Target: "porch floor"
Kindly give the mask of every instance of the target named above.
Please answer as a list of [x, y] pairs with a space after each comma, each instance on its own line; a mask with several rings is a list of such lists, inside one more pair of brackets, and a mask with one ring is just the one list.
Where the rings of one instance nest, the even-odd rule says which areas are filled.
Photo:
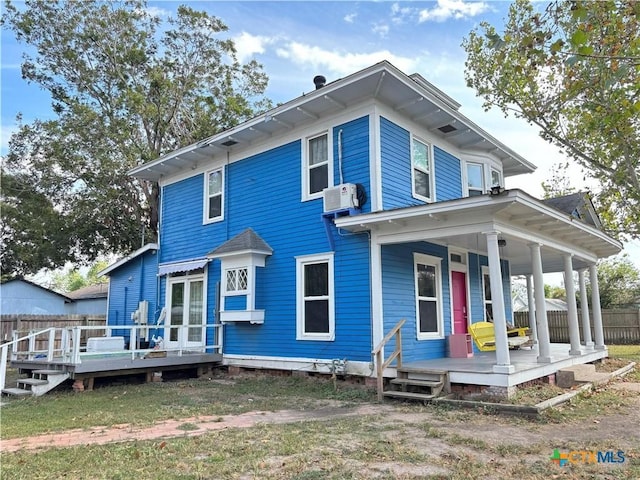
[[580, 355], [569, 355], [570, 344], [551, 344], [551, 355], [552, 361], [548, 363], [537, 363], [538, 350], [536, 345], [529, 349], [510, 350], [510, 360], [515, 372], [509, 373], [495, 373], [492, 368], [496, 363], [496, 352], [475, 352], [472, 358], [445, 358], [407, 362], [403, 362], [402, 369], [408, 371], [416, 378], [420, 378], [420, 372], [432, 370], [444, 370], [449, 372], [449, 381], [453, 383], [507, 387], [513, 386], [553, 374], [559, 370], [573, 365], [589, 363], [609, 356], [607, 350], [600, 350], [588, 349], [582, 346]]

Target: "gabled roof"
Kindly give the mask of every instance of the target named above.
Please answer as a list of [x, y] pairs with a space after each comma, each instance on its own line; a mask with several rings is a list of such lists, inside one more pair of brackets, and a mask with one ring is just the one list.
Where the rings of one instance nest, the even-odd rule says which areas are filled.
[[135, 177], [156, 181], [189, 169], [194, 169], [203, 163], [219, 157], [226, 158], [229, 152], [239, 152], [243, 149], [272, 137], [287, 133], [293, 128], [311, 123], [329, 115], [335, 114], [367, 100], [373, 99], [389, 106], [415, 123], [437, 135], [464, 151], [483, 152], [497, 156], [503, 163], [504, 177], [531, 172], [537, 167], [488, 133], [458, 111], [459, 104], [417, 74], [410, 76], [399, 70], [387, 61], [383, 61], [346, 77], [329, 83], [322, 87], [281, 105], [233, 128], [167, 154], [133, 169], [129, 173]]
[[70, 303], [73, 302], [73, 299], [66, 295], [55, 291], [20, 277], [18, 277], [3, 282], [0, 284], [5, 285], [14, 282], [24, 283], [42, 290], [55, 295], [63, 298], [66, 303]]
[[221, 245], [209, 253], [207, 256], [215, 258], [243, 252], [262, 253], [268, 255], [272, 254], [273, 250], [253, 229], [248, 228], [242, 232]]
[[578, 192], [571, 194], [547, 199], [543, 200], [544, 203], [556, 209], [597, 227], [601, 229], [601, 222], [589, 195], [588, 192]]
[[150, 243], [145, 245], [139, 249], [115, 262], [114, 263], [98, 273], [98, 276], [108, 275], [115, 270], [126, 264], [130, 261], [143, 254], [148, 251], [157, 251], [159, 246], [155, 243]]
[[75, 301], [80, 300], [96, 299], [107, 298], [108, 294], [108, 283], [98, 283], [100, 284], [90, 285], [67, 293], [67, 296]]

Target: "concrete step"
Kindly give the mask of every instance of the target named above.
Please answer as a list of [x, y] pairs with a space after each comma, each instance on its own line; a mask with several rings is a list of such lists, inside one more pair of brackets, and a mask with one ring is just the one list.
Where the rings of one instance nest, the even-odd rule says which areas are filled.
[[23, 378], [25, 379], [21, 379], [17, 380], [17, 384], [19, 385], [21, 384], [34, 386], [45, 385], [49, 383], [48, 380], [32, 378]]
[[556, 384], [562, 388], [570, 388], [577, 384], [588, 383], [596, 383], [594, 384], [605, 382], [610, 376], [606, 373], [597, 372], [594, 364], [580, 364], [579, 365], [575, 365], [559, 370], [556, 375]]
[[410, 392], [394, 391], [386, 391], [382, 393], [385, 397], [414, 400], [421, 401], [429, 401], [436, 397], [434, 395], [419, 393]]
[[390, 383], [396, 385], [407, 385], [420, 387], [437, 388], [442, 386], [444, 382], [443, 381], [427, 380], [422, 380], [406, 378], [395, 378], [397, 379], [392, 379]]
[[61, 370], [47, 369], [40, 369], [38, 370], [34, 370], [33, 369], [32, 374], [37, 375], [58, 375], [65, 374], [65, 372]]
[[7, 395], [20, 396], [31, 396], [32, 392], [29, 390], [27, 390], [19, 388], [7, 388], [2, 390], [2, 393]]

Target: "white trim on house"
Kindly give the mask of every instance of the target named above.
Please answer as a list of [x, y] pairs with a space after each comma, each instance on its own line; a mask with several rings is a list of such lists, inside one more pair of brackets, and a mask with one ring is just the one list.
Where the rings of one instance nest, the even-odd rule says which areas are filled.
[[[297, 307], [296, 336], [296, 340], [308, 340], [331, 341], [335, 340], [335, 311], [334, 268], [334, 252], [300, 256], [296, 257], [296, 301]], [[305, 266], [315, 264], [320, 264], [325, 262], [328, 267], [328, 291], [326, 295], [315, 297], [305, 298], [304, 283]], [[328, 332], [305, 332], [305, 301], [312, 301], [316, 300], [321, 301], [328, 300]]]
[[[442, 282], [442, 258], [437, 257], [420, 253], [413, 253], [413, 261], [414, 283], [416, 330], [416, 336], [418, 340], [424, 340], [441, 339], [445, 337], [444, 326]], [[435, 296], [432, 297], [420, 296], [418, 274], [418, 265], [423, 265], [434, 268], [435, 292]], [[421, 331], [420, 307], [420, 302], [435, 302], [436, 312], [436, 332], [425, 332]]]
[[372, 114], [370, 117], [370, 127], [369, 131], [370, 139], [370, 147], [369, 151], [370, 159], [370, 181], [371, 211], [379, 211], [383, 209], [382, 192], [382, 172], [380, 118], [379, 107], [374, 105]]
[[[377, 241], [377, 237], [375, 232], [371, 232], [371, 276], [372, 320], [372, 350], [377, 347], [384, 337], [384, 324], [383, 301], [382, 274], [382, 257], [381, 246]], [[384, 346], [382, 352], [384, 358]]]
[[[410, 149], [410, 161], [412, 189], [412, 197], [428, 203], [434, 202], [436, 197], [435, 188], [435, 170], [433, 145], [420, 137], [420, 136], [412, 132], [411, 134]], [[414, 161], [414, 143], [416, 142], [426, 148], [427, 162], [427, 168], [426, 170], [419, 166]], [[428, 176], [428, 189], [429, 195], [425, 196], [416, 191], [416, 170]]]
[[[452, 277], [453, 272], [465, 273], [465, 290], [467, 314], [467, 327], [468, 327], [472, 318], [470, 283], [468, 263], [469, 263], [469, 252], [458, 248], [448, 248], [448, 262], [449, 270], [448, 275], [450, 298], [450, 304], [449, 306], [451, 314], [450, 330], [450, 334], [454, 334], [454, 309], [453, 286], [453, 281]], [[454, 254], [459, 255], [464, 258], [464, 263], [454, 261], [450, 258]]]
[[150, 250], [154, 250], [157, 251], [159, 247], [157, 243], [150, 243], [145, 245], [139, 249], [124, 257], [97, 273], [98, 277], [102, 276], [107, 275], [113, 271], [127, 263], [131, 260], [141, 255]]
[[311, 168], [318, 168], [318, 166], [312, 167], [309, 162], [310, 158], [310, 154], [309, 143], [313, 140], [326, 136], [327, 138], [327, 160], [320, 165], [327, 164], [327, 188], [334, 186], [334, 173], [333, 166], [334, 162], [333, 153], [333, 126], [304, 137], [301, 143], [301, 202], [323, 198], [323, 188], [317, 192], [310, 193]]

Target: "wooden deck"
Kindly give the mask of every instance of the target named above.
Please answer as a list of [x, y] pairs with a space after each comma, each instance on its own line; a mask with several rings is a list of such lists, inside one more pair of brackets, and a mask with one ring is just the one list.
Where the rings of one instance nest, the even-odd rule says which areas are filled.
[[475, 352], [472, 358], [446, 358], [403, 363], [403, 370], [408, 371], [415, 378], [420, 378], [421, 372], [438, 371], [448, 371], [450, 383], [506, 387], [511, 387], [529, 381], [538, 379], [555, 373], [559, 370], [573, 365], [588, 363], [604, 358], [608, 356], [607, 350], [597, 350], [581, 348], [581, 355], [569, 355], [570, 344], [551, 344], [552, 363], [537, 363], [538, 352], [536, 348], [515, 350], [510, 351], [510, 360], [515, 370], [511, 373], [494, 373], [493, 368], [496, 362], [495, 352]]

